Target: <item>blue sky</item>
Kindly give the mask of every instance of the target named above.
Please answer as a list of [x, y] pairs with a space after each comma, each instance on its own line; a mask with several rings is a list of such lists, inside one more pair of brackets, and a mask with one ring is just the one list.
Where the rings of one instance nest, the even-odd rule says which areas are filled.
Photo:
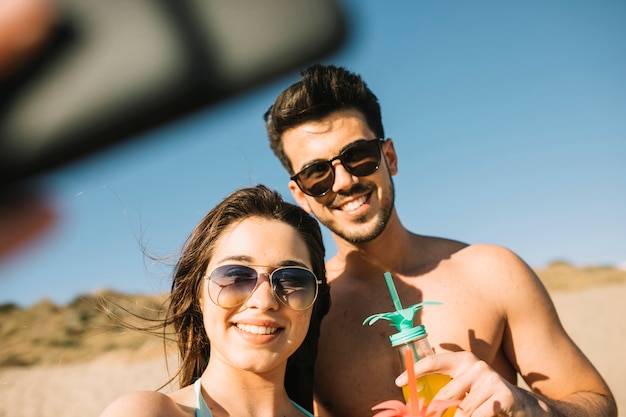
[[[381, 103], [386, 134], [394, 140], [399, 156], [399, 173], [395, 178], [398, 211], [405, 226], [415, 232], [462, 240], [498, 244], [512, 249], [535, 268], [560, 259], [576, 264], [626, 266], [626, 27], [626, 1], [466, 1], [462, 2], [351, 0], [342, 2], [352, 23], [352, 34], [342, 50], [322, 62], [343, 65], [362, 75]], [[105, 288], [128, 292], [154, 293], [168, 290], [172, 262], [191, 229], [219, 200], [236, 188], [263, 183], [282, 192], [288, 200], [287, 175], [269, 149], [261, 116], [279, 92], [299, 78], [298, 70], [278, 80], [50, 175], [42, 179], [59, 214], [58, 225], [39, 241], [0, 264], [0, 301], [28, 305], [44, 298], [63, 304], [82, 294]], [[141, 249], [164, 258], [164, 262], [149, 261]], [[332, 256], [336, 248], [326, 232], [327, 253]]]

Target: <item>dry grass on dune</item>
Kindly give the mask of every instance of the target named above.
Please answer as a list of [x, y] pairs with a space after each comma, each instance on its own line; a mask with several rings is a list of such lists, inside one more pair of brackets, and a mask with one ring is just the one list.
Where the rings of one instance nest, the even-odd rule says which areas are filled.
[[127, 329], [113, 320], [103, 307], [107, 305], [125, 324], [146, 325], [145, 321], [137, 320], [132, 313], [148, 318], [157, 318], [162, 310], [164, 296], [125, 295], [113, 292], [103, 292], [95, 295], [80, 296], [67, 305], [60, 306], [46, 300], [40, 302], [28, 308], [19, 308], [10, 304], [0, 305], [0, 367], [63, 364], [88, 361], [108, 352], [144, 350], [148, 356], [151, 351], [163, 355], [163, 339], [144, 332]]
[[576, 291], [596, 286], [601, 286], [611, 284], [617, 284], [626, 282], [626, 270], [623, 270], [605, 266], [591, 266], [578, 268], [565, 262], [555, 262], [544, 268], [534, 270], [550, 292]]

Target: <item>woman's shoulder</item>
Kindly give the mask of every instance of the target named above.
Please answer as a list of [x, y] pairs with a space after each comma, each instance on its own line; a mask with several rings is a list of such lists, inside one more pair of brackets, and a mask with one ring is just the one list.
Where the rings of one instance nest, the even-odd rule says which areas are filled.
[[192, 417], [195, 413], [195, 409], [181, 405], [168, 395], [153, 391], [138, 391], [124, 395], [113, 402], [101, 413], [100, 417], [120, 417], [124, 416], [143, 417]]

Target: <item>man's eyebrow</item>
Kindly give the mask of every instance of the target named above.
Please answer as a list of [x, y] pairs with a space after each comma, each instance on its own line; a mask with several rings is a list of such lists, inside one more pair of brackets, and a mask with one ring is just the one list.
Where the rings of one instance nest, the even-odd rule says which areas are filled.
[[362, 139], [357, 139], [349, 143], [343, 147], [340, 151], [340, 153], [345, 151], [345, 150], [354, 146], [355, 145], [365, 142], [369, 142], [370, 140], [371, 139], [360, 138]]
[[[358, 139], [352, 142], [351, 142], [346, 145], [340, 150], [338, 156], [346, 150], [358, 144], [370, 141], [367, 139]], [[333, 159], [331, 158], [326, 159], [320, 158], [305, 162], [302, 167], [307, 167], [313, 164], [320, 162], [327, 162], [329, 159]]]

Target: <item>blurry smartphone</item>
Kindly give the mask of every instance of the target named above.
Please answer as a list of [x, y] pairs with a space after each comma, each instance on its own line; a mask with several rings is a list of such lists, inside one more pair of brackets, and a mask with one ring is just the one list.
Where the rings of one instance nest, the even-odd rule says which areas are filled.
[[320, 58], [336, 50], [345, 38], [345, 18], [334, 0], [58, 0], [61, 18], [47, 45], [28, 68], [11, 78], [0, 81], [0, 189], [71, 160], [89, 152], [168, 122]]

